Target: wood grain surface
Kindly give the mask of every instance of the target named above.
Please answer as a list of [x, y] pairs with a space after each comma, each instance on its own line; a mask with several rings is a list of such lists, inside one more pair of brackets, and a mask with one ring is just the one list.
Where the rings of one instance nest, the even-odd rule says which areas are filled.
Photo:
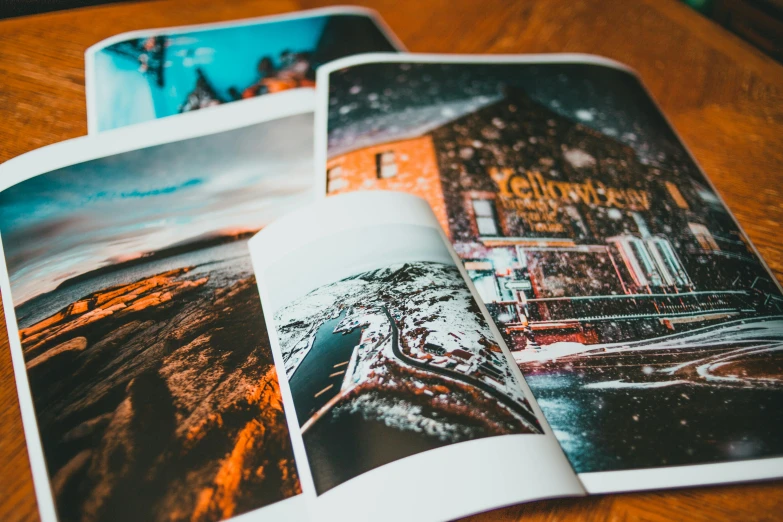
[[[378, 10], [412, 52], [499, 53], [585, 52], [608, 56], [636, 69], [780, 281], [783, 275], [783, 67], [756, 49], [675, 1], [479, 0], [376, 0], [362, 3]], [[0, 162], [45, 145], [86, 134], [83, 51], [90, 45], [112, 35], [129, 30], [216, 21], [273, 14], [330, 4], [319, 0], [214, 1], [170, 0], [113, 5], [0, 21]], [[783, 511], [783, 482], [774, 482], [545, 501], [502, 509], [468, 518], [472, 521], [637, 520], [779, 520]], [[6, 334], [2, 327], [0, 353], [0, 521], [37, 521], [38, 517]]]

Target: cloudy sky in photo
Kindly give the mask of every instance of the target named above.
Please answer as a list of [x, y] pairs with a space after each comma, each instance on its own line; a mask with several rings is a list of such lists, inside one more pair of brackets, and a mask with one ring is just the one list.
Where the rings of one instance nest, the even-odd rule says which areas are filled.
[[166, 144], [81, 163], [44, 174], [20, 183], [0, 193], [0, 230], [16, 305], [39, 294], [53, 290], [64, 280], [95, 269], [180, 243], [215, 234], [260, 229], [273, 219], [304, 200], [312, 182], [312, 114], [288, 117], [218, 134]]

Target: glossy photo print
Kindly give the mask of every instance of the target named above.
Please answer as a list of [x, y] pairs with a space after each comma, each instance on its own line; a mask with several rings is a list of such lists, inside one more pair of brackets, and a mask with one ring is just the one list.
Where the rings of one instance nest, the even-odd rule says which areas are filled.
[[[0, 228], [24, 363], [57, 519], [62, 522], [145, 521], [219, 521], [294, 497], [301, 491], [246, 239], [282, 213], [307, 201], [311, 182], [310, 160], [312, 113], [285, 116], [229, 131], [152, 146], [58, 168], [9, 187], [0, 193]], [[63, 155], [71, 149], [57, 145]]]
[[372, 189], [407, 191], [427, 199], [490, 312], [573, 467], [579, 473], [727, 462], [783, 455], [778, 419], [783, 402], [783, 302], [780, 288], [731, 215], [633, 74], [607, 61], [516, 63], [470, 63], [406, 60], [387, 55], [377, 63], [341, 64], [328, 74], [328, 91], [319, 102], [327, 128], [325, 190], [330, 194]]
[[[260, 276], [268, 289], [279, 346], [316, 491], [319, 495], [378, 466], [450, 444], [503, 434], [541, 434], [542, 430], [507, 357], [503, 353], [436, 229], [426, 226], [397, 224], [372, 226], [324, 236], [284, 256]], [[305, 278], [306, 283], [291, 283], [301, 269], [313, 272]]]
[[86, 58], [89, 131], [93, 133], [295, 88], [312, 88], [315, 84], [315, 69], [324, 63], [346, 55], [367, 52], [394, 52], [402, 47], [374, 12], [359, 8], [318, 9], [311, 12], [216, 24], [131, 33], [114, 37], [89, 49]]

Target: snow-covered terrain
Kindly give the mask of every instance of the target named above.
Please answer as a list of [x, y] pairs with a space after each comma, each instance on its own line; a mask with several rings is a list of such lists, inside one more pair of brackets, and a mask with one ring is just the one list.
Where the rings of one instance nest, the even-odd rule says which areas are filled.
[[557, 342], [535, 350], [525, 350], [514, 353], [515, 361], [524, 369], [536, 365], [556, 362], [567, 363], [580, 359], [586, 361], [592, 358], [603, 358], [615, 355], [642, 355], [646, 353], [666, 354], [680, 359], [677, 363], [642, 367], [643, 382], [616, 380], [591, 384], [590, 388], [644, 388], [659, 387], [690, 382], [747, 387], [758, 386], [783, 386], [783, 382], [774, 371], [764, 371], [765, 360], [773, 362], [783, 350], [783, 317], [779, 316], [741, 319], [719, 325], [637, 342], [587, 345], [573, 342]]
[[[476, 408], [470, 401], [470, 395], [478, 395], [510, 413], [528, 430], [540, 431], [531, 409], [516, 378], [455, 266], [429, 262], [418, 262], [393, 265], [359, 274], [319, 288], [281, 308], [275, 316], [287, 373], [290, 377], [312, 347], [319, 327], [326, 321], [345, 314], [333, 333], [345, 333], [361, 328], [361, 342], [354, 350], [342, 384], [341, 393], [345, 395], [364, 389], [365, 393], [349, 407], [376, 416], [382, 410], [398, 420], [387, 420], [416, 430], [434, 433], [445, 428], [435, 428], [431, 421], [416, 415], [416, 407], [404, 408], [404, 414], [387, 404], [386, 392], [393, 393], [399, 400], [409, 396], [427, 402], [427, 408], [465, 409]], [[458, 392], [435, 381], [454, 385]]]
[[361, 291], [363, 284], [358, 281], [346, 280], [315, 289], [305, 296], [290, 303], [275, 313], [275, 322], [278, 336], [285, 364], [286, 372], [289, 377], [293, 374], [301, 361], [310, 349], [314, 340], [316, 331], [325, 321], [339, 316], [341, 309], [338, 299], [340, 295], [352, 295]]

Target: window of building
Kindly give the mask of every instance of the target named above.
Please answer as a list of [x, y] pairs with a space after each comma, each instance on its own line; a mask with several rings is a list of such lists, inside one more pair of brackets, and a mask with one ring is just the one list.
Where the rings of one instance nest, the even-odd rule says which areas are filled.
[[712, 190], [701, 184], [693, 180], [692, 179], [692, 183], [700, 199], [705, 202], [711, 205], [719, 208], [723, 206], [716, 194], [712, 192]]
[[651, 254], [663, 279], [665, 284], [670, 286], [675, 285], [681, 287], [685, 286], [689, 284], [689, 279], [685, 270], [669, 241], [666, 238], [660, 237], [646, 239], [646, 243]]
[[577, 209], [573, 206], [570, 205], [565, 207], [566, 212], [570, 218], [572, 226], [578, 238], [584, 238], [588, 236], [588, 230], [581, 215]]
[[646, 280], [647, 284], [654, 286], [662, 286], [663, 281], [654, 263], [654, 261], [641, 239], [634, 237], [627, 237], [627, 243], [630, 248], [628, 253], [636, 259], [636, 265], [642, 269], [643, 277], [639, 279]]
[[614, 245], [627, 271], [630, 275], [635, 285], [639, 287], [652, 286], [661, 286], [663, 281], [655, 266], [654, 261], [642, 240], [633, 236], [626, 235], [609, 238], [606, 241]]
[[466, 263], [465, 266], [472, 281], [481, 298], [484, 303], [492, 303], [500, 300], [500, 294], [494, 271], [491, 261], [476, 263]]
[[494, 201], [487, 199], [472, 199], [472, 205], [475, 217], [477, 230], [480, 236], [496, 236], [500, 235]]
[[327, 170], [327, 192], [331, 193], [335, 191], [340, 190], [346, 187], [348, 183], [343, 176], [343, 169], [341, 165], [337, 165]]
[[651, 236], [650, 232], [644, 219], [638, 212], [631, 212], [631, 215], [636, 225], [640, 235], [643, 238], [647, 238]]
[[667, 180], [665, 183], [667, 190], [677, 206], [682, 209], [689, 209], [689, 205], [683, 196], [677, 185]]
[[689, 228], [694, 235], [697, 241], [703, 250], [712, 251], [719, 251], [721, 250], [710, 231], [709, 231], [705, 225], [697, 223], [689, 223]]
[[330, 181], [334, 180], [334, 179], [342, 177], [343, 171], [342, 167], [341, 165], [337, 165], [327, 170], [327, 179]]
[[376, 154], [376, 174], [379, 179], [387, 179], [396, 176], [398, 172], [398, 167], [396, 161], [396, 154], [392, 151], [387, 151]]

